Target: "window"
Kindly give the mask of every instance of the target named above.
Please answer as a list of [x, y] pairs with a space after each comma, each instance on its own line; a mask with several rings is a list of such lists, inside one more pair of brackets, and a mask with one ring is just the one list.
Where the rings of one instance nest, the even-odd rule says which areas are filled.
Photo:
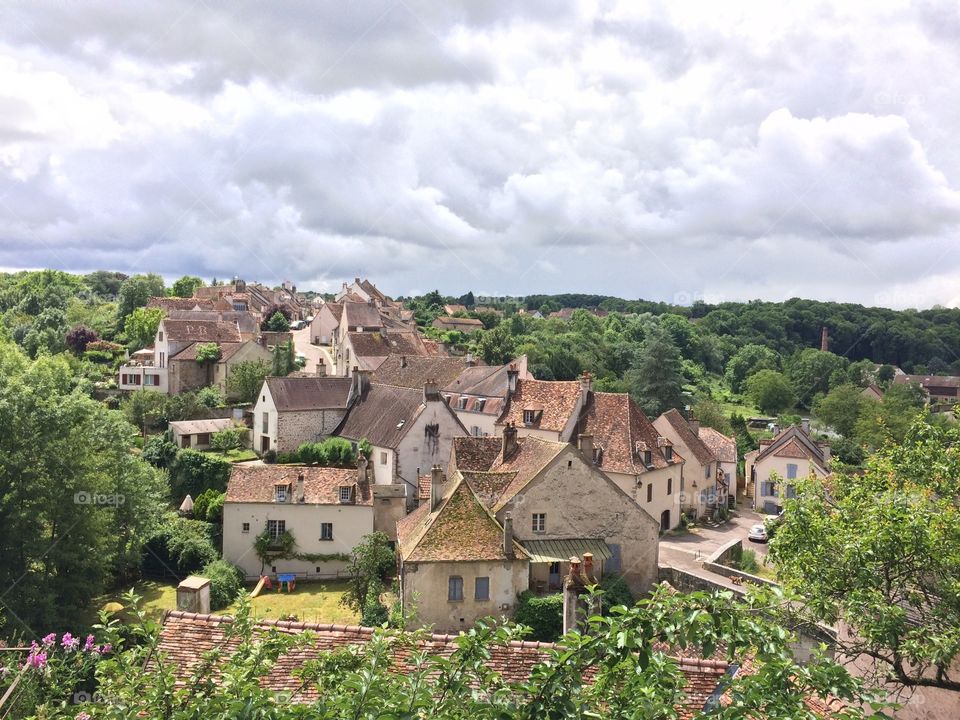
[[673, 449], [671, 445], [666, 445], [664, 448], [665, 459], [668, 461], [672, 461], [673, 457]]
[[159, 375], [148, 374], [144, 376], [144, 386], [159, 386]]
[[534, 513], [532, 516], [532, 531], [536, 533], [541, 533], [545, 532], [546, 517], [546, 513]]
[[709, 479], [710, 477], [710, 466], [709, 464], [704, 467], [704, 475], [705, 479]]
[[523, 410], [523, 420], [524, 424], [533, 424], [535, 421], [535, 411], [531, 410]]
[[792, 463], [788, 463], [786, 467], [787, 471], [787, 479], [797, 479], [797, 472], [798, 468], [797, 464]]
[[287, 486], [283, 485], [276, 485], [275, 488], [275, 501], [279, 503], [284, 503], [287, 499]]
[[785, 489], [785, 498], [792, 499], [797, 497], [797, 493], [796, 488], [792, 484], [788, 484]]
[[652, 451], [648, 450], [643, 450], [643, 462], [644, 466], [649, 468], [652, 464]]
[[285, 524], [285, 520], [268, 520], [267, 527], [268, 525], [268, 534], [271, 539], [275, 540], [286, 532]]
[[448, 579], [448, 601], [453, 602], [458, 602], [463, 601], [463, 579], [459, 576], [450, 576]]
[[245, 533], [249, 533], [250, 529], [250, 524], [249, 522], [246, 522], [242, 523], [242, 532]]
[[776, 485], [772, 482], [769, 481], [761, 483], [761, 496], [776, 496]]
[[321, 529], [320, 540], [327, 541], [333, 541], [333, 524], [324, 522], [325, 523], [321, 523]]
[[210, 445], [210, 433], [199, 433], [196, 437], [196, 445]]
[[348, 486], [341, 486], [339, 489], [339, 501], [342, 503], [349, 503], [352, 498], [352, 487]]
[[475, 578], [475, 591], [474, 600], [489, 600], [489, 577], [484, 576]]
[[471, 435], [474, 437], [481, 437], [481, 432], [482, 434], [481, 428], [478, 426], [472, 426], [471, 429]]
[[159, 355], [160, 359], [159, 365], [161, 368], [165, 367], [165, 353], [161, 352]]
[[380, 464], [383, 465], [387, 464], [387, 452], [383, 451], [381, 451], [380, 456]]
[[667, 493], [668, 495], [672, 495], [672, 477], [667, 479]]
[[269, 434], [269, 412], [262, 412], [262, 425], [261, 430], [262, 434]]
[[482, 412], [484, 408], [486, 400], [485, 398], [481, 398], [476, 401], [474, 408], [477, 412]]
[[653, 496], [653, 484], [651, 483], [647, 485], [647, 501], [648, 503], [652, 502]]
[[158, 332], [158, 339], [159, 341], [163, 341], [164, 337], [163, 336], [163, 332], [164, 331], [160, 330]]
[[466, 408], [468, 398], [464, 397], [460, 397], [458, 400], [458, 409], [462, 410]]

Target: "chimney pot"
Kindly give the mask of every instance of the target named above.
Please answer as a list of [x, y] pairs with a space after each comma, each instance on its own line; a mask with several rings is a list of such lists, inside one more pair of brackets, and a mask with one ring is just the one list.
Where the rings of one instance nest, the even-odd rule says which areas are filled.
[[517, 435], [517, 431], [513, 423], [509, 422], [503, 429], [502, 446], [502, 454], [504, 461], [513, 454], [518, 447]]
[[590, 553], [584, 553], [583, 558], [583, 573], [584, 577], [588, 583], [592, 583], [594, 581], [593, 568], [593, 555]]
[[588, 433], [580, 433], [578, 440], [579, 440], [578, 445], [579, 449], [586, 459], [588, 463], [593, 464], [594, 462], [594, 454], [593, 435]]
[[437, 400], [439, 399], [439, 386], [435, 379], [432, 378], [425, 381], [424, 386], [424, 398], [426, 402]]
[[504, 554], [507, 559], [514, 559], [514, 549], [513, 545], [514, 535], [512, 517], [510, 513], [507, 513], [504, 518], [503, 528]]

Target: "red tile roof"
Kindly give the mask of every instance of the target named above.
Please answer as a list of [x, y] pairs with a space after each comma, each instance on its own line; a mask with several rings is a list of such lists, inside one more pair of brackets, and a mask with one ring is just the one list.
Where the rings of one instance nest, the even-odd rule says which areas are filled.
[[[547, 381], [523, 379], [517, 381], [517, 390], [510, 399], [507, 410], [497, 421], [498, 426], [512, 421], [517, 427], [529, 427], [551, 431], [561, 432], [575, 413], [581, 397], [581, 381]], [[533, 423], [524, 423], [524, 409], [534, 409], [543, 412]]]
[[396, 386], [414, 388], [422, 390], [426, 381], [433, 380], [437, 382], [439, 387], [443, 387], [456, 379], [467, 366], [467, 357], [447, 357], [390, 355], [372, 374], [371, 380]]
[[235, 322], [206, 321], [188, 320], [166, 318], [161, 321], [161, 326], [166, 334], [166, 338], [173, 341], [214, 342], [241, 342], [239, 329]]
[[480, 320], [472, 318], [450, 317], [441, 316], [436, 318], [432, 323], [433, 327], [444, 330], [457, 330], [468, 333], [483, 329], [483, 324]]
[[375, 305], [368, 303], [347, 302], [343, 304], [343, 316], [348, 328], [363, 327], [365, 331], [372, 330], [379, 328], [383, 325], [379, 311]]
[[737, 463], [737, 456], [736, 441], [732, 438], [724, 435], [715, 429], [707, 426], [700, 426], [698, 436], [720, 462], [733, 463]]
[[690, 450], [701, 465], [717, 461], [717, 457], [713, 452], [698, 436], [693, 430], [687, 420], [675, 409], [671, 408], [660, 416], [667, 420], [679, 437], [682, 443]]
[[371, 383], [361, 396], [356, 399], [340, 426], [334, 431], [335, 435], [358, 441], [365, 438], [373, 445], [380, 447], [396, 448], [424, 407], [424, 398], [422, 390]]
[[[349, 468], [315, 467], [288, 465], [247, 464], [241, 465], [234, 464], [226, 490], [225, 502], [238, 503], [274, 503], [276, 485], [288, 485], [295, 494], [299, 475], [304, 477], [304, 504], [340, 505], [339, 489], [343, 486], [354, 487], [354, 505], [372, 505], [372, 495], [368, 481], [358, 485], [358, 470]], [[297, 498], [292, 498], [288, 504], [297, 504]]]
[[[596, 453], [598, 467], [606, 471], [639, 475], [650, 469], [665, 468], [678, 462], [675, 455], [673, 463], [667, 461], [658, 442], [659, 434], [645, 414], [628, 394], [591, 392], [577, 428], [576, 433], [592, 434], [594, 447], [603, 451]], [[651, 450], [651, 468], [647, 468], [643, 462], [643, 450]]]
[[177, 310], [184, 311], [200, 310], [203, 311], [215, 311], [215, 303], [212, 299], [206, 298], [157, 297], [150, 297], [147, 302], [146, 308], [158, 308], [168, 311]]

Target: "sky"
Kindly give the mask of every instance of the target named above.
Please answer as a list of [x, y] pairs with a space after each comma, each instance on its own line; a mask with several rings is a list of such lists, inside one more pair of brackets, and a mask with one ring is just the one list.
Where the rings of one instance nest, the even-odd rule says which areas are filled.
[[445, 294], [513, 295], [583, 292], [679, 302], [807, 297], [900, 308], [960, 305], [960, 4], [953, 2], [617, 2], [372, 0], [368, 2], [40, 1], [0, 3], [0, 268], [102, 269], [249, 280], [328, 292], [361, 275], [396, 297], [438, 289]]

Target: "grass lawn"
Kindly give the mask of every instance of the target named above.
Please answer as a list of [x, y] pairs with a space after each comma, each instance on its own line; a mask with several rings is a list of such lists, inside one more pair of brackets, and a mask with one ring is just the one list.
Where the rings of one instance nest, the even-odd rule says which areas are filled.
[[[165, 610], [176, 609], [176, 584], [150, 580], [145, 580], [138, 583], [134, 588], [136, 594], [141, 596], [140, 608], [146, 612], [148, 618], [159, 621]], [[108, 603], [113, 602], [123, 603], [121, 596], [130, 588], [125, 588], [97, 598], [93, 601], [89, 621], [92, 623], [97, 621], [97, 614], [101, 608]]]
[[254, 460], [258, 457], [253, 450], [246, 448], [228, 451], [225, 455], [218, 451], [208, 450], [209, 453], [225, 459], [230, 462], [240, 462]]
[[[359, 624], [359, 615], [339, 603], [346, 587], [346, 582], [342, 580], [309, 582], [297, 581], [295, 590], [291, 593], [264, 589], [258, 597], [252, 600], [254, 617], [274, 619], [294, 615], [299, 621], [347, 624]], [[231, 615], [235, 610], [235, 605], [221, 612]], [[248, 593], [253, 590], [253, 584], [245, 588]]]

